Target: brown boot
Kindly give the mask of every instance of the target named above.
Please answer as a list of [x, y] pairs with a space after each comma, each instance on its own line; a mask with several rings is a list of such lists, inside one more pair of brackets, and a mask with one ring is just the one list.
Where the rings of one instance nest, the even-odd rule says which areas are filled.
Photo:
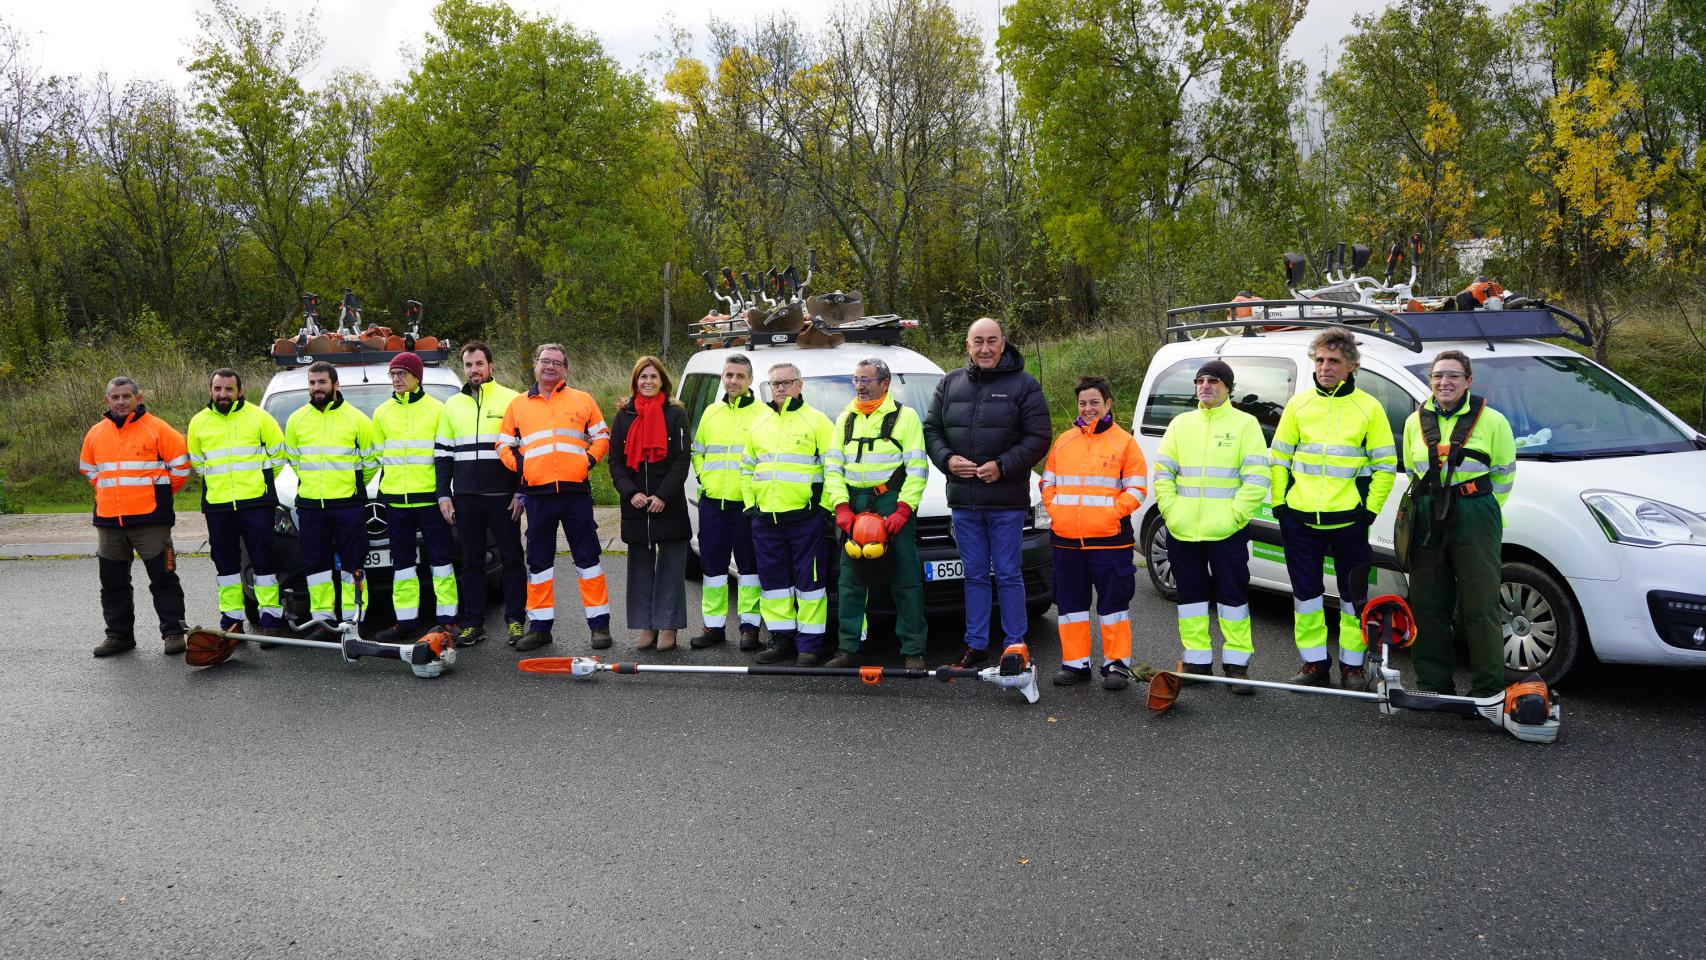
[[103, 658], [134, 649], [136, 645], [133, 639], [108, 636], [104, 641], [93, 649], [93, 657]]
[[184, 654], [186, 647], [186, 635], [182, 633], [174, 633], [163, 638], [163, 654], [167, 656], [180, 656]]

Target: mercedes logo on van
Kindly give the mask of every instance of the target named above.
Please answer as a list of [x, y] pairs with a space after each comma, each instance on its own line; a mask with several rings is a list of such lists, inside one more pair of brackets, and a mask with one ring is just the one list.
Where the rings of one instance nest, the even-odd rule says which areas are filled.
[[385, 519], [383, 505], [376, 503], [370, 503], [365, 506], [365, 513], [364, 526], [367, 533], [370, 537], [377, 537], [385, 535], [388, 529], [388, 525]]

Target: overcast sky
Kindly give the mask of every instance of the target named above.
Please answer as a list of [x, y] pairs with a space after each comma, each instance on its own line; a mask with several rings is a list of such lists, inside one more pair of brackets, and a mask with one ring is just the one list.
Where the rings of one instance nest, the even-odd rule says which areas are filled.
[[[0, 15], [28, 35], [37, 60], [47, 72], [89, 78], [106, 71], [115, 81], [148, 78], [184, 85], [187, 79], [183, 66], [195, 28], [195, 12], [205, 4], [190, 0], [38, 0]], [[785, 9], [808, 21], [834, 5], [824, 0], [720, 0], [710, 3], [676, 0], [510, 0], [517, 9], [551, 13], [599, 36], [610, 54], [631, 67], [641, 67], [644, 55], [659, 48], [663, 23], [671, 21], [702, 39], [709, 10], [735, 23]], [[418, 49], [431, 24], [431, 0], [238, 0], [243, 9], [277, 8], [291, 16], [318, 7], [320, 31], [326, 40], [319, 68], [321, 74], [343, 67], [359, 67], [387, 82], [405, 76], [409, 61], [399, 52], [405, 47]], [[1310, 0], [1309, 9], [1290, 42], [1290, 54], [1305, 61], [1314, 75], [1348, 29], [1353, 14], [1378, 12], [1384, 0]], [[1002, 0], [953, 0], [955, 6], [980, 21], [992, 40]], [[1512, 0], [1491, 0], [1494, 9], [1506, 9]]]

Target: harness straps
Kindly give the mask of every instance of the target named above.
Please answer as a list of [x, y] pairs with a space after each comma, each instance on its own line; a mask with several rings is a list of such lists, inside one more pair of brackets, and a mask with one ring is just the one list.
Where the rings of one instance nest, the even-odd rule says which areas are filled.
[[[1433, 515], [1436, 520], [1442, 520], [1449, 514], [1458, 486], [1447, 482], [1457, 472], [1467, 452], [1466, 445], [1485, 407], [1485, 398], [1471, 394], [1468, 409], [1456, 419], [1451, 436], [1447, 442], [1447, 453], [1443, 470], [1438, 453], [1441, 439], [1438, 412], [1424, 404], [1419, 412], [1419, 423], [1428, 455], [1428, 469], [1416, 486], [1418, 494], [1433, 495]], [[1475, 480], [1462, 485], [1462, 493], [1470, 497], [1490, 492], [1490, 486]]]
[[[886, 414], [880, 423], [878, 434], [872, 437], [854, 438], [856, 415], [846, 416], [844, 428], [843, 447], [850, 443], [857, 444], [859, 448], [853, 459], [857, 462], [862, 461], [865, 453], [872, 450], [877, 442], [886, 441], [893, 445], [898, 452], [905, 453], [893, 438], [893, 429], [903, 407], [902, 403], [897, 399], [893, 410]], [[892, 487], [899, 487], [904, 480], [905, 465], [904, 460], [886, 481], [871, 488], [860, 488], [871, 490], [874, 495], [880, 496]]]

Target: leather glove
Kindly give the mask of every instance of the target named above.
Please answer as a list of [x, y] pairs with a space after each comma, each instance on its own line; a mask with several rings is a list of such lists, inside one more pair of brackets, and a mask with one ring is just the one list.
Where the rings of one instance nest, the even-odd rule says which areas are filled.
[[896, 507], [895, 511], [885, 517], [885, 527], [890, 538], [897, 536], [900, 531], [909, 519], [912, 513], [910, 506], [903, 502], [899, 502]]
[[855, 516], [849, 504], [844, 502], [835, 506], [835, 524], [842, 533], [850, 535]]

